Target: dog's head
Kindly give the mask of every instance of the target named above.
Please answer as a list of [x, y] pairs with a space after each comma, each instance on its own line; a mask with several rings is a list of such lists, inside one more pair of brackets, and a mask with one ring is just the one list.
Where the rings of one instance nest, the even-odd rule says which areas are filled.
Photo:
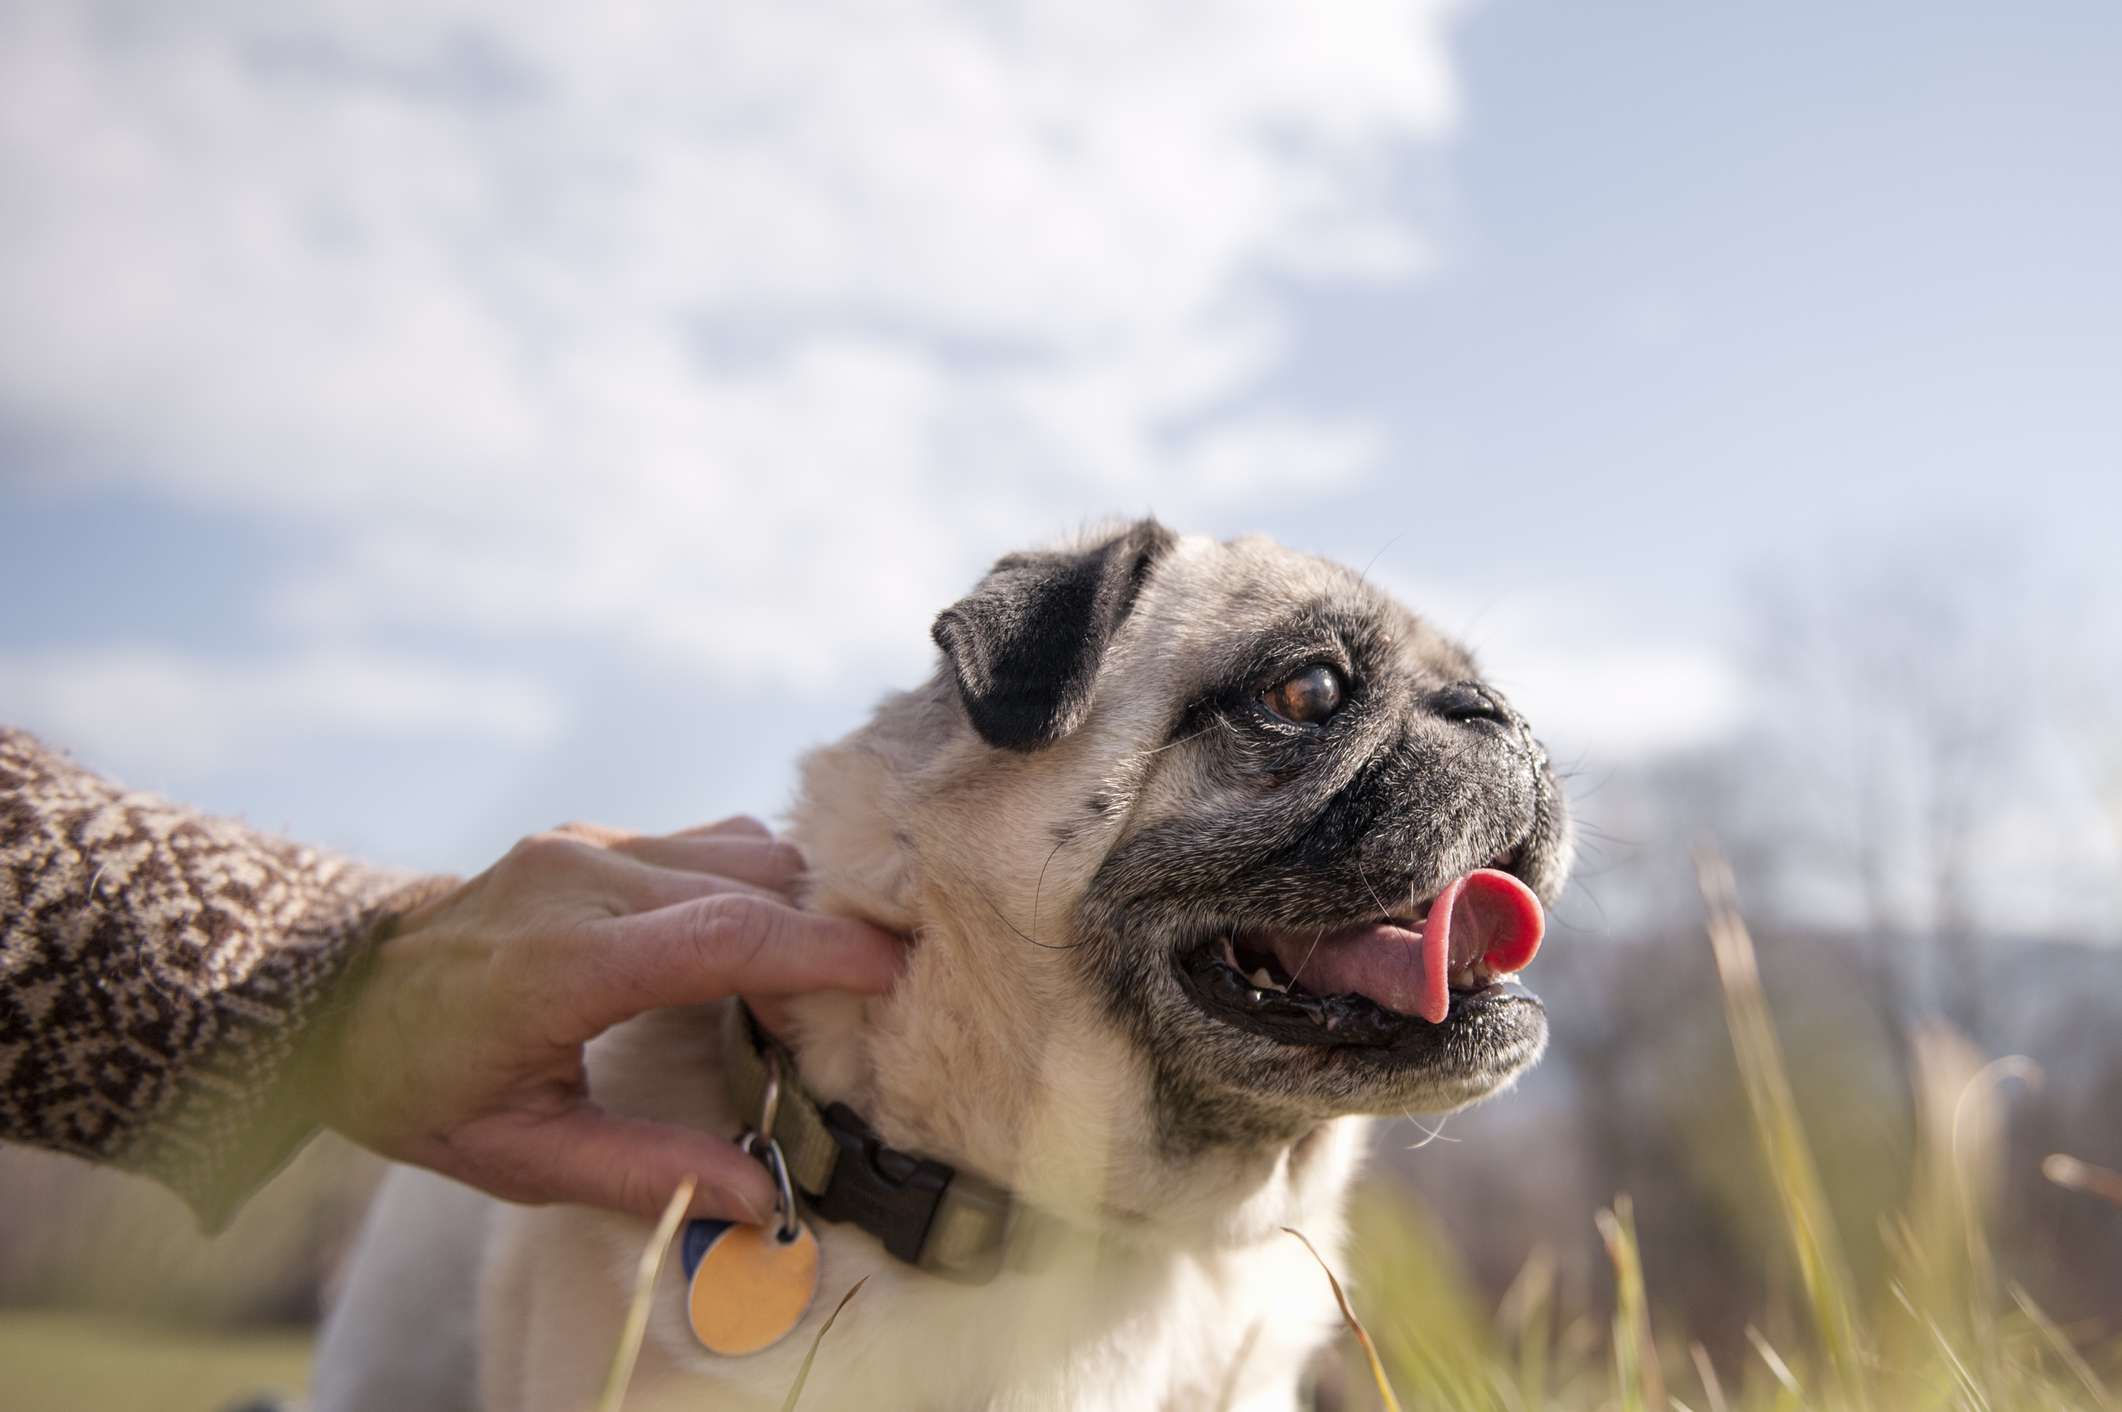
[[[1527, 723], [1484, 681], [1466, 653], [1353, 571], [1258, 540], [1179, 539], [1147, 520], [1078, 548], [1008, 556], [934, 624], [943, 669], [929, 687], [888, 704], [857, 753], [877, 766], [872, 796], [891, 817], [896, 876], [859, 885], [899, 896], [881, 911], [949, 933], [951, 981], [930, 988], [963, 1013], [947, 1023], [994, 1028], [993, 1049], [1007, 1047], [1009, 1028], [1100, 1025], [1140, 1061], [1165, 1141], [1208, 1143], [1265, 1139], [1337, 1114], [1449, 1110], [1495, 1091], [1536, 1060], [1546, 1037], [1540, 1001], [1508, 979], [1539, 941], [1540, 907], [1562, 887], [1569, 851], [1565, 804]], [[808, 810], [806, 847], [833, 849], [829, 824]]]

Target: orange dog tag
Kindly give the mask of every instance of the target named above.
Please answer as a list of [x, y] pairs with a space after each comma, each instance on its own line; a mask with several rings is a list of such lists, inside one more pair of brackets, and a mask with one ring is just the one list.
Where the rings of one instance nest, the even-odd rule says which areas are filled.
[[809, 1226], [797, 1221], [794, 1235], [785, 1241], [772, 1229], [702, 1220], [690, 1223], [683, 1237], [683, 1262], [689, 1273], [688, 1310], [692, 1330], [705, 1349], [723, 1356], [741, 1356], [761, 1351], [777, 1343], [799, 1324], [814, 1300], [819, 1278], [820, 1250]]

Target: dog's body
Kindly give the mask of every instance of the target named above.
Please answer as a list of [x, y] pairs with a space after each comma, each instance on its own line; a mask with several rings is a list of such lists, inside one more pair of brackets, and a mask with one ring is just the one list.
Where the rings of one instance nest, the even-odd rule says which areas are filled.
[[[631, 1406], [778, 1407], [827, 1311], [858, 1278], [869, 1280], [824, 1342], [803, 1397], [805, 1408], [1292, 1408], [1306, 1359], [1338, 1322], [1325, 1278], [1283, 1227], [1300, 1228], [1330, 1261], [1340, 1253], [1342, 1199], [1363, 1148], [1364, 1113], [1447, 1110], [1494, 1091], [1533, 1060], [1545, 1035], [1536, 1002], [1492, 982], [1515, 940], [1507, 905], [1457, 901], [1468, 872], [1493, 861], [1551, 898], [1566, 868], [1566, 823], [1543, 755], [1457, 649], [1347, 571], [1255, 541], [1176, 540], [1149, 521], [1082, 549], [1009, 558], [936, 625], [945, 668], [927, 685], [888, 700], [868, 727], [809, 758], [792, 832], [814, 869], [806, 902], [914, 937], [905, 978], [883, 1001], [818, 995], [797, 1003], [787, 1038], [808, 1092], [859, 1110], [886, 1142], [1008, 1186], [1034, 1232], [987, 1284], [957, 1284], [902, 1263], [859, 1228], [815, 1221], [824, 1252], [819, 1299], [802, 1325], [773, 1349], [736, 1360], [704, 1352], [688, 1329], [675, 1260], [659, 1275]], [[379, 1380], [413, 1342], [476, 1352], [479, 1395], [490, 1409], [579, 1409], [592, 1403], [612, 1361], [646, 1227], [574, 1208], [521, 1209], [466, 1198], [433, 1177], [399, 1175], [377, 1209], [320, 1357], [318, 1409], [465, 1405], [471, 1359], [426, 1374], [428, 1403]], [[643, 1016], [591, 1046], [591, 1090], [612, 1110], [735, 1134], [753, 1117], [732, 1109], [712, 1008]], [[1449, 1016], [1439, 952], [1417, 965], [1423, 926], [1477, 940], [1453, 965]], [[1317, 996], [1300, 985], [1306, 969], [1355, 979]]]

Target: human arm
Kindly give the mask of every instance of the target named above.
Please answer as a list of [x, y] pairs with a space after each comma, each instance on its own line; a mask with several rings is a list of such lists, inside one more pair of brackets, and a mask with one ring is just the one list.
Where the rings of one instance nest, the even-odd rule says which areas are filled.
[[882, 989], [896, 972], [896, 943], [867, 927], [796, 912], [784, 902], [801, 862], [749, 822], [659, 840], [583, 828], [530, 839], [471, 882], [383, 873], [109, 784], [21, 732], [0, 729], [0, 1135], [148, 1173], [174, 1187], [215, 1230], [321, 1123], [398, 1159], [420, 1162], [514, 1200], [584, 1200], [635, 1211], [660, 1206], [681, 1173], [699, 1179], [701, 1214], [751, 1215], [767, 1192], [757, 1167], [712, 1136], [629, 1123], [599, 1113], [580, 1083], [580, 1046], [599, 1029], [640, 1010], [730, 993], [815, 988]]

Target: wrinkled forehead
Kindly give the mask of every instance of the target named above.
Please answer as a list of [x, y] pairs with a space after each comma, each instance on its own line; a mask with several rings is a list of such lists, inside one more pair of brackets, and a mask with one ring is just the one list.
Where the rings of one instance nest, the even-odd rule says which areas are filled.
[[1254, 537], [1225, 541], [1188, 536], [1161, 563], [1138, 612], [1144, 620], [1143, 646], [1211, 681], [1233, 679], [1326, 655], [1367, 674], [1387, 673], [1440, 682], [1471, 680], [1479, 673], [1471, 654], [1352, 569]]

